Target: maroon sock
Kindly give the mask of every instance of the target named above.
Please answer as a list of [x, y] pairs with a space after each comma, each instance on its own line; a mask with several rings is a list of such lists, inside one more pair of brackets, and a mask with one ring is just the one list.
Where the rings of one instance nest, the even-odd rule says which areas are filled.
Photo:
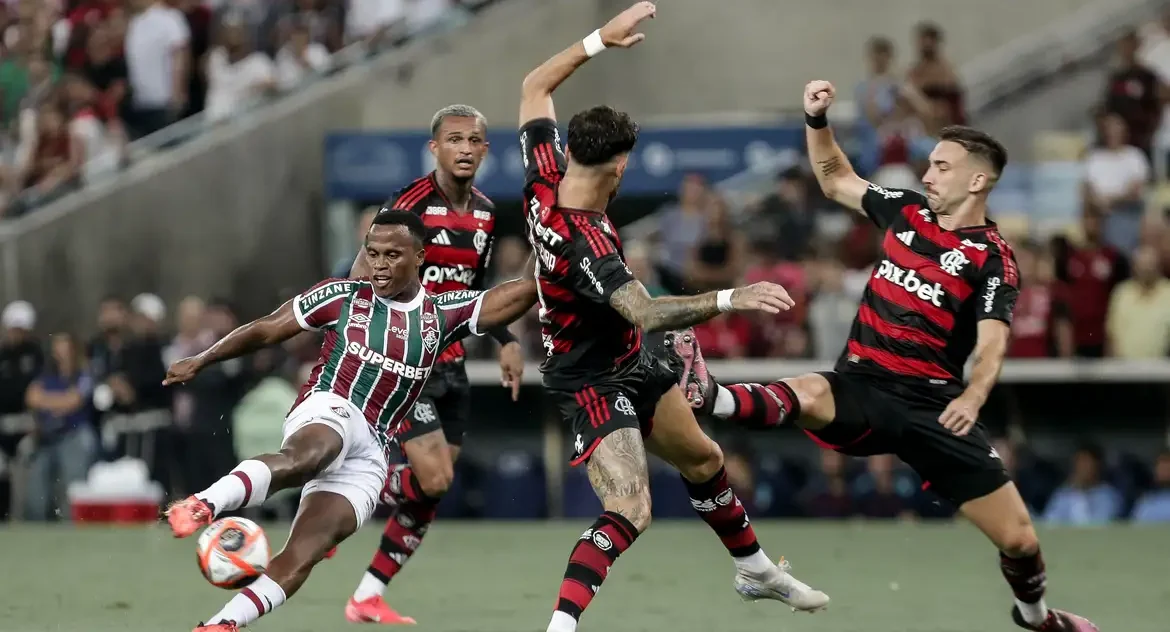
[[381, 540], [380, 545], [368, 569], [369, 573], [388, 584], [418, 548], [436, 514], [437, 504], [406, 501], [399, 505], [394, 515], [388, 519]]
[[1046, 584], [1045, 564], [1039, 550], [1034, 554], [1026, 557], [1012, 558], [1001, 552], [1000, 557], [1000, 562], [1002, 574], [1014, 593], [1015, 597], [1022, 602], [1032, 604], [1038, 601], [1044, 596]]
[[735, 411], [729, 419], [740, 422], [744, 426], [755, 428], [768, 428], [780, 425], [790, 418], [795, 420], [800, 414], [800, 403], [793, 389], [784, 382], [780, 381], [764, 385], [747, 383], [743, 384], [735, 384], [725, 387], [732, 394], [735, 404]]
[[638, 535], [637, 529], [626, 518], [614, 512], [605, 512], [598, 519], [581, 537], [572, 551], [560, 590], [556, 609], [578, 619], [587, 607], [606, 578], [610, 568], [622, 553], [632, 545]]
[[732, 556], [738, 558], [753, 555], [761, 549], [744, 507], [730, 486], [724, 468], [720, 468], [719, 472], [707, 482], [695, 483], [683, 479], [689, 494], [693, 508], [720, 538], [724, 545]]

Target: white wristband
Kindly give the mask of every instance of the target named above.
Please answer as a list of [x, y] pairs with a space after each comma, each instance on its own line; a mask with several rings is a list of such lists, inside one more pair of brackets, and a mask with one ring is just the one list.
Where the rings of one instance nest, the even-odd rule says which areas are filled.
[[601, 37], [599, 28], [583, 39], [583, 45], [586, 53], [590, 58], [607, 49]]
[[733, 310], [732, 299], [732, 295], [735, 290], [729, 289], [717, 291], [717, 307], [720, 312], [727, 312]]

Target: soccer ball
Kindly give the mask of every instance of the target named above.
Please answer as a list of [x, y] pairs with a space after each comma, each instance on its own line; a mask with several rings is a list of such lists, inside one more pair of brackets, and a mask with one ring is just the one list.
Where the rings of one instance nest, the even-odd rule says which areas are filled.
[[202, 574], [214, 586], [227, 589], [237, 589], [248, 585], [265, 572], [270, 560], [270, 547], [263, 529], [252, 521], [241, 518], [225, 518], [216, 521], [207, 527], [200, 536], [197, 543], [197, 560]]

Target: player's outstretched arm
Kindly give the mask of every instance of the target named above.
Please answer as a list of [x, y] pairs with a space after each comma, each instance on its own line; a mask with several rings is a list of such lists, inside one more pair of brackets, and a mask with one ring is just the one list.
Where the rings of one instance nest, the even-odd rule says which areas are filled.
[[837, 143], [827, 122], [826, 114], [835, 96], [835, 90], [830, 82], [817, 80], [806, 85], [803, 99], [806, 116], [806, 137], [809, 156], [814, 168], [815, 176], [825, 196], [856, 211], [863, 211], [862, 200], [870, 183], [856, 174], [846, 156]]
[[523, 81], [520, 105], [519, 126], [524, 127], [528, 122], [539, 119], [556, 119], [552, 98], [552, 94], [558, 86], [594, 55], [607, 48], [628, 48], [644, 40], [644, 34], [636, 32], [637, 26], [645, 20], [654, 17], [657, 8], [650, 2], [637, 2], [598, 30], [554, 56], [529, 73]]
[[764, 282], [733, 290], [725, 290], [686, 297], [666, 297], [652, 298], [641, 282], [633, 279], [612, 293], [609, 304], [630, 322], [646, 331], [660, 331], [682, 328], [705, 322], [726, 311], [761, 311], [774, 314], [791, 308], [795, 303], [784, 288], [776, 284]]
[[535, 281], [530, 279], [517, 279], [503, 283], [492, 288], [483, 295], [478, 318], [474, 328], [478, 331], [486, 331], [492, 328], [505, 326], [519, 319], [537, 303], [537, 286]]
[[303, 330], [295, 315], [292, 301], [288, 301], [269, 315], [240, 326], [201, 354], [177, 361], [168, 370], [163, 384], [167, 385], [185, 382], [191, 379], [201, 370], [213, 364], [242, 356], [270, 345], [279, 344], [293, 337]]

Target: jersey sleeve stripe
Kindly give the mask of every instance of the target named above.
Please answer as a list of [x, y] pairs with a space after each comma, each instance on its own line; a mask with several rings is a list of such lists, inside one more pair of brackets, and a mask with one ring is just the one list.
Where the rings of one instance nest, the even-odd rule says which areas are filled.
[[481, 313], [484, 297], [487, 293], [482, 293], [477, 296], [474, 301], [474, 307], [470, 318], [468, 322], [469, 331], [474, 335], [481, 336], [485, 333], [479, 329], [478, 324]]
[[999, 250], [1004, 272], [1004, 283], [1014, 286], [1018, 286], [1019, 282], [1018, 271], [1013, 252], [1011, 248], [1002, 237], [997, 230], [988, 231], [988, 238], [995, 243]]
[[601, 235], [600, 231], [585, 218], [578, 216], [573, 216], [572, 220], [578, 229], [586, 238], [596, 258], [600, 258], [613, 253], [614, 249], [612, 245], [606, 237]]
[[537, 155], [541, 157], [539, 161], [542, 178], [550, 182], [556, 182], [560, 180], [560, 175], [557, 166], [553, 148], [551, 143], [544, 143], [537, 147]]
[[293, 300], [293, 312], [299, 326], [306, 331], [313, 331], [316, 329], [308, 323], [306, 316], [301, 309], [301, 301], [304, 295], [298, 295]]
[[395, 203], [393, 207], [394, 210], [408, 210], [432, 191], [433, 186], [428, 178], [420, 182], [413, 186], [401, 196]]

